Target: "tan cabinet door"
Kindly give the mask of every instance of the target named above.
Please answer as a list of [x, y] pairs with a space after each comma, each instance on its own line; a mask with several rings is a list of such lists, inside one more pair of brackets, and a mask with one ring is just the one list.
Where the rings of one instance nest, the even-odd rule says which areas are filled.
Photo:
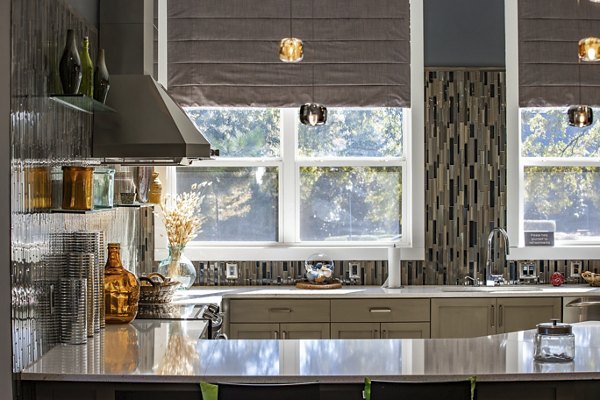
[[280, 326], [280, 339], [330, 339], [330, 327], [329, 323], [282, 323]]
[[280, 339], [279, 328], [279, 324], [274, 323], [266, 324], [248, 324], [245, 323], [241, 324], [230, 324], [229, 338], [234, 339]]
[[496, 320], [497, 310], [495, 298], [473, 298], [465, 299], [443, 298], [436, 298], [431, 300], [431, 338], [466, 338], [471, 337], [484, 336], [496, 333]]
[[381, 323], [381, 339], [392, 339], [425, 338], [430, 338], [430, 323]]
[[537, 323], [548, 322], [553, 318], [560, 319], [562, 311], [561, 298], [546, 298], [525, 297], [521, 298], [497, 298], [498, 315], [497, 332], [502, 333], [531, 329], [535, 328]]
[[375, 339], [380, 338], [380, 323], [331, 323], [331, 339]]

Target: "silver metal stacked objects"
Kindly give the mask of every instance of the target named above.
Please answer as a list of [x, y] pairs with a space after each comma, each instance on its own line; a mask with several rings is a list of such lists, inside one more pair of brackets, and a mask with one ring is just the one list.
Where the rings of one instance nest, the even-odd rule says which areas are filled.
[[60, 339], [61, 343], [70, 344], [83, 344], [87, 343], [87, 322], [85, 314], [86, 302], [85, 296], [87, 289], [87, 284], [86, 279], [62, 278], [59, 284], [58, 310], [60, 314], [59, 318], [60, 324]]
[[59, 281], [66, 264], [65, 256], [61, 254], [57, 255], [52, 254], [48, 254], [43, 257], [44, 271], [44, 280], [40, 282], [39, 295], [40, 316], [43, 327], [44, 336], [43, 340], [50, 345], [60, 343], [60, 320], [57, 305], [59, 286]]
[[51, 235], [51, 248], [53, 253], [68, 253], [77, 252], [94, 254], [94, 262], [93, 269], [90, 273], [88, 279], [92, 280], [88, 283], [89, 291], [88, 295], [91, 300], [89, 307], [90, 320], [89, 337], [101, 330], [104, 326], [104, 265], [106, 261], [105, 240], [104, 232], [69, 232], [65, 233], [57, 233]]
[[[85, 303], [86, 307], [83, 314], [86, 320], [86, 336], [91, 337], [103, 327], [104, 313], [104, 307], [103, 290], [105, 253], [104, 246], [104, 232], [68, 232], [51, 234], [50, 243], [51, 251], [58, 260], [62, 255], [63, 259], [61, 279], [85, 279], [86, 283]], [[65, 317], [61, 320], [67, 323]], [[66, 341], [61, 339], [62, 343]]]

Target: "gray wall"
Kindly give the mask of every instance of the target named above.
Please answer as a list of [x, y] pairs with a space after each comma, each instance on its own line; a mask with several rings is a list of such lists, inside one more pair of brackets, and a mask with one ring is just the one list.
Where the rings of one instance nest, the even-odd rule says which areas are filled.
[[[0, 191], [0, 386], [3, 400], [12, 398], [12, 362], [11, 317], [10, 308], [11, 304], [10, 275], [10, 189]], [[0, 188], [10, 188], [10, 69], [10, 59], [11, 34], [10, 30], [11, 26], [11, 1], [0, 1], [0, 54], [4, 55], [0, 59]]]
[[424, 0], [424, 14], [425, 66], [430, 67], [503, 67], [505, 63], [504, 10], [504, 0]]
[[99, 25], [98, 20], [98, 16], [99, 0], [64, 0], [72, 9], [75, 13], [84, 18], [91, 24], [97, 28]]

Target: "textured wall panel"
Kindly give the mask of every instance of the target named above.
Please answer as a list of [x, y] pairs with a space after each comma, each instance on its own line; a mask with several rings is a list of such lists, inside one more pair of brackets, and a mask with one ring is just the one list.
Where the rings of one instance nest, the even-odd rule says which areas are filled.
[[57, 318], [50, 318], [48, 308], [51, 282], [45, 257], [49, 251], [49, 238], [51, 233], [84, 230], [105, 232], [107, 241], [121, 242], [125, 265], [134, 270], [138, 267], [140, 244], [140, 213], [134, 208], [120, 208], [92, 214], [58, 214], [33, 209], [31, 199], [34, 192], [26, 173], [33, 167], [51, 168], [66, 165], [89, 165], [97, 162], [91, 159], [92, 115], [67, 108], [50, 99], [49, 95], [61, 92], [58, 70], [58, 63], [64, 48], [67, 29], [74, 29], [78, 42], [85, 36], [89, 36], [91, 45], [90, 53], [94, 61], [97, 50], [97, 31], [83, 19], [74, 14], [61, 0], [12, 0], [11, 79], [11, 253], [12, 338], [13, 369], [16, 373], [33, 362], [56, 344], [56, 340]]

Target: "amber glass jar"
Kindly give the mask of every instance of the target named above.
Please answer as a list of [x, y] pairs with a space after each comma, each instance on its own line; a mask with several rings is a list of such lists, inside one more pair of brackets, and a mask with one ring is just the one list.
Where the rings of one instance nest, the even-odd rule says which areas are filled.
[[91, 210], [93, 207], [93, 177], [94, 167], [64, 166], [63, 168], [63, 189], [62, 208], [68, 210]]
[[121, 261], [120, 254], [120, 244], [116, 243], [108, 243], [108, 258], [105, 269], [104, 278], [105, 319], [106, 323], [129, 323], [134, 319], [137, 313], [140, 289], [139, 282], [135, 275], [124, 268]]

